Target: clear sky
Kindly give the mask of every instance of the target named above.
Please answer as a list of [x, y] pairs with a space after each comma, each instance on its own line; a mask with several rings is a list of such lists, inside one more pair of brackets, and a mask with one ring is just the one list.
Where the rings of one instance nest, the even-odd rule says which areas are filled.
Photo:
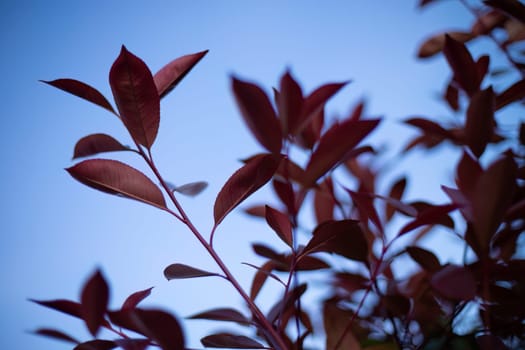
[[[212, 201], [227, 178], [241, 165], [238, 160], [260, 150], [244, 127], [228, 86], [231, 73], [260, 83], [269, 92], [288, 67], [307, 93], [324, 82], [353, 80], [327, 107], [328, 117], [346, 114], [360, 98], [367, 98], [367, 114], [386, 118], [374, 141], [396, 147], [411, 130], [398, 124], [400, 119], [416, 115], [439, 117], [448, 113], [434, 98], [449, 74], [442, 56], [422, 63], [414, 58], [417, 47], [425, 37], [442, 29], [467, 27], [472, 19], [456, 1], [445, 1], [424, 11], [416, 10], [416, 0], [290, 1], [137, 0], [87, 1], [4, 0], [0, 2], [0, 61], [3, 135], [0, 139], [2, 154], [0, 190], [2, 194], [0, 245], [0, 349], [67, 349], [71, 346], [27, 333], [42, 326], [61, 328], [81, 339], [88, 339], [81, 322], [28, 302], [26, 298], [45, 299], [64, 298], [77, 299], [83, 280], [99, 266], [112, 285], [112, 306], [118, 306], [130, 292], [156, 286], [148, 304], [166, 307], [181, 317], [214, 306], [240, 305], [239, 297], [221, 280], [165, 281], [161, 271], [171, 263], [182, 262], [213, 270], [214, 265], [183, 227], [156, 209], [89, 189], [72, 180], [63, 169], [72, 165], [71, 158], [75, 142], [85, 135], [98, 132], [110, 133], [126, 144], [130, 141], [121, 124], [104, 110], [37, 81], [69, 77], [87, 82], [109, 97], [108, 72], [123, 43], [155, 71], [175, 57], [207, 49], [211, 51], [175, 91], [163, 101], [160, 133], [153, 151], [161, 170], [170, 181], [179, 184], [203, 179], [211, 184], [203, 195], [182, 201], [200, 229], [207, 233], [212, 225]], [[229, 216], [216, 234], [219, 249], [247, 287], [253, 271], [239, 262], [257, 262], [248, 243], [267, 239], [265, 226], [238, 213]], [[441, 183], [451, 183], [451, 168], [457, 159], [451, 152], [436, 158], [417, 151], [393, 170], [398, 173], [408, 166], [420, 177], [412, 182], [409, 194], [445, 199], [436, 192]], [[198, 346], [198, 338], [208, 329], [221, 329], [201, 322], [187, 322], [191, 346]], [[117, 158], [142, 166], [133, 156], [119, 154]], [[436, 163], [448, 164], [442, 172], [433, 170]]]

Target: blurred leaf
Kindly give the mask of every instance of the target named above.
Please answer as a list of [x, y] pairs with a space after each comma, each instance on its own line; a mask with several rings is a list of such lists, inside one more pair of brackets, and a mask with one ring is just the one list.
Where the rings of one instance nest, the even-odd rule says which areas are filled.
[[173, 90], [203, 57], [207, 54], [208, 50], [207, 50], [196, 53], [182, 56], [172, 61], [163, 67], [153, 76], [154, 82], [161, 99]]
[[280, 152], [282, 143], [282, 134], [281, 127], [274, 110], [268, 97], [264, 91], [257, 85], [234, 78], [232, 78], [232, 89], [239, 108], [244, 120], [252, 133], [262, 146], [272, 153], [277, 154]]
[[354, 204], [357, 208], [360, 214], [360, 218], [363, 223], [365, 223], [369, 220], [375, 225], [379, 232], [383, 232], [383, 227], [377, 211], [374, 206], [373, 199], [375, 198], [371, 194], [362, 192], [355, 192], [351, 190], [347, 189], [346, 190], [350, 195]]
[[158, 131], [160, 119], [160, 98], [151, 73], [146, 64], [139, 58], [131, 53], [123, 45], [120, 54], [111, 68], [109, 78], [112, 92], [122, 120], [129, 132], [132, 138], [138, 143], [149, 149], [154, 142]]
[[414, 229], [424, 225], [431, 225], [440, 224], [443, 217], [446, 217], [448, 213], [456, 209], [457, 209], [457, 204], [453, 203], [454, 204], [436, 205], [432, 205], [418, 212], [418, 214], [416, 218], [403, 226], [399, 232], [399, 235], [402, 235]]
[[277, 234], [281, 240], [291, 247], [293, 243], [292, 229], [292, 225], [288, 216], [277, 210], [267, 205], [265, 205], [266, 211], [265, 217], [268, 224]]
[[170, 314], [161, 310], [153, 309], [148, 310], [136, 309], [133, 312], [135, 318], [140, 327], [143, 331], [143, 333], [156, 342], [162, 350], [179, 350], [184, 349], [185, 342], [183, 332], [176, 318]]
[[445, 101], [446, 101], [450, 108], [454, 111], [458, 111], [460, 107], [459, 104], [459, 93], [457, 87], [454, 86], [454, 84], [450, 83], [447, 86], [444, 96]]
[[[407, 181], [406, 177], [401, 177], [394, 183], [390, 189], [389, 193], [387, 197], [395, 200], [400, 201], [405, 191], [406, 185], [407, 185]], [[387, 223], [391, 219], [395, 212], [396, 208], [391, 204], [387, 200], [387, 204], [385, 208], [385, 215]]]
[[454, 74], [454, 79], [469, 96], [471, 96], [478, 91], [480, 82], [476, 65], [470, 53], [464, 44], [464, 41], [458, 41], [449, 35], [445, 35], [445, 43], [443, 50], [445, 56]]
[[253, 193], [265, 184], [272, 178], [278, 167], [282, 156], [266, 154], [255, 157], [251, 159], [241, 168], [234, 173], [227, 181], [218, 194], [214, 206], [214, 212], [215, 226], [218, 226], [226, 216], [230, 212]]
[[451, 140], [455, 140], [455, 136], [448, 130], [445, 129], [435, 122], [424, 118], [411, 118], [404, 121], [404, 123], [414, 126], [418, 128], [428, 135], [434, 135], [442, 137]]
[[29, 300], [38, 304], [64, 313], [73, 316], [77, 318], [82, 319], [81, 304], [73, 301], [62, 299], [43, 301], [35, 300], [30, 298]]
[[35, 334], [43, 336], [72, 343], [77, 344], [80, 342], [78, 341], [72, 337], [60, 331], [53, 329], [42, 328], [32, 332]]
[[447, 34], [456, 40], [464, 43], [469, 41], [476, 36], [469, 32], [463, 32], [455, 31], [457, 32], [440, 33], [433, 36], [425, 40], [420, 46], [417, 55], [420, 58], [429, 58], [442, 51], [445, 45], [445, 37]]
[[177, 263], [170, 265], [164, 269], [164, 275], [167, 280], [178, 279], [182, 279], [202, 277], [213, 276], [220, 276], [219, 274], [206, 271], [189, 266], [184, 264]]
[[42, 82], [72, 94], [95, 104], [103, 108], [116, 115], [116, 113], [111, 105], [107, 99], [96, 89], [80, 81], [72, 79], [58, 79], [51, 81], [42, 81]]
[[444, 297], [450, 299], [460, 301], [466, 301], [471, 300], [475, 297], [477, 289], [477, 285], [473, 275], [468, 269], [462, 266], [454, 265], [447, 265], [433, 275], [430, 281], [431, 286]]
[[286, 72], [282, 77], [280, 83], [280, 92], [277, 105], [279, 113], [279, 117], [284, 135], [288, 135], [291, 131], [295, 131], [300, 120], [303, 107], [303, 96], [301, 88], [299, 85], [289, 72]]
[[114, 341], [118, 346], [125, 350], [146, 350], [150, 344], [150, 341], [147, 339], [136, 339], [125, 338], [121, 339], [118, 339]]
[[323, 222], [334, 219], [334, 210], [336, 205], [336, 201], [334, 193], [333, 184], [331, 177], [326, 177], [324, 181], [315, 189], [313, 202], [314, 206], [315, 215], [317, 222], [317, 224], [321, 224]]
[[350, 259], [367, 263], [368, 253], [368, 243], [357, 221], [353, 220], [341, 220], [339, 221], [328, 221], [321, 224], [313, 231], [313, 236], [300, 254], [299, 259], [304, 256], [317, 252], [326, 252], [338, 254]]
[[333, 125], [322, 137], [317, 148], [315, 149], [308, 162], [302, 182], [305, 187], [313, 186], [318, 179], [323, 176], [345, 158], [345, 155], [358, 145], [360, 141], [366, 137], [379, 123], [380, 119], [362, 120], [356, 120], [348, 119], [338, 124]]
[[484, 0], [483, 3], [496, 9], [498, 9], [505, 13], [509, 16], [517, 19], [523, 23], [525, 23], [525, 6], [517, 0]]
[[95, 339], [97, 340], [93, 340], [82, 343], [77, 345], [73, 350], [108, 350], [113, 349], [117, 347], [117, 345], [114, 341]]
[[507, 18], [502, 12], [495, 10], [491, 10], [487, 12], [479, 15], [477, 19], [472, 26], [471, 30], [473, 35], [484, 35], [490, 33], [494, 29], [499, 26], [503, 25]]
[[292, 217], [297, 215], [298, 209], [297, 207], [300, 207], [301, 203], [297, 203], [296, 196], [294, 191], [293, 186], [289, 181], [285, 181], [277, 176], [272, 181], [273, 188], [280, 201], [285, 205], [286, 209], [285, 213]]
[[151, 290], [154, 288], [152, 287], [149, 288], [144, 290], [138, 291], [128, 296], [127, 298], [121, 307], [121, 310], [128, 310], [136, 308], [137, 305], [143, 300], [151, 294]]
[[254, 340], [245, 336], [240, 335], [236, 335], [228, 333], [219, 333], [215, 334], [209, 335], [201, 339], [202, 346], [213, 348], [222, 348], [245, 349], [265, 349], [266, 347]]
[[254, 277], [251, 285], [250, 294], [250, 298], [254, 301], [267, 279], [271, 274], [274, 268], [274, 264], [272, 261], [268, 261], [259, 268], [252, 266], [258, 269]]
[[66, 169], [73, 178], [88, 186], [101, 191], [112, 194], [120, 194], [126, 197], [140, 201], [157, 207], [161, 209], [165, 209], [166, 205], [162, 194], [158, 187], [147, 177], [139, 171], [119, 161], [102, 159], [93, 159], [83, 161], [71, 167]]
[[422, 248], [414, 246], [406, 247], [406, 250], [412, 259], [418, 263], [422, 268], [429, 272], [435, 272], [437, 271], [442, 267], [438, 259], [432, 252]]
[[[346, 330], [348, 324], [353, 317], [353, 312], [349, 310], [344, 310], [338, 307], [336, 303], [332, 301], [326, 301], [323, 306], [323, 321], [326, 338], [325, 350], [332, 350], [342, 349], [349, 350], [362, 350], [358, 340], [351, 329]], [[340, 342], [340, 346], [336, 349], [336, 345]], [[340, 340], [344, 335], [344, 339]]]
[[457, 166], [456, 173], [456, 182], [460, 190], [467, 196], [471, 196], [475, 189], [478, 180], [483, 171], [478, 161], [468, 152], [464, 152], [461, 159]]
[[186, 318], [191, 319], [202, 319], [220, 321], [224, 321], [235, 322], [240, 324], [244, 324], [246, 325], [251, 324], [251, 321], [238, 311], [234, 309], [230, 308], [217, 308], [195, 314]]
[[199, 194], [207, 188], [208, 184], [207, 182], [203, 181], [196, 181], [198, 182], [193, 182], [189, 183], [179, 186], [174, 187], [172, 190], [176, 192], [180, 193], [184, 195], [193, 197]]
[[88, 329], [93, 336], [96, 336], [99, 329], [104, 323], [104, 318], [106, 313], [109, 300], [109, 287], [105, 279], [98, 269], [88, 280], [83, 287], [81, 295], [81, 309], [82, 315]]
[[465, 139], [466, 143], [475, 155], [479, 158], [483, 153], [487, 145], [490, 141], [494, 132], [494, 94], [492, 88], [490, 87], [473, 94], [466, 114], [465, 135]]
[[89, 156], [104, 152], [123, 151], [130, 151], [130, 148], [123, 145], [118, 141], [112, 137], [105, 134], [99, 133], [97, 134], [92, 134], [82, 138], [76, 143], [74, 151], [73, 159]]
[[514, 102], [519, 101], [525, 99], [525, 79], [523, 79], [518, 81], [496, 96], [495, 109], [498, 110]]

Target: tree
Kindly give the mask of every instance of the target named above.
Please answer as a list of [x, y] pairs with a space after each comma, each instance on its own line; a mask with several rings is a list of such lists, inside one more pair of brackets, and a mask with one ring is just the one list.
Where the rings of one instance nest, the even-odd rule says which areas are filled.
[[[379, 150], [364, 142], [382, 120], [363, 116], [364, 105], [359, 102], [351, 114], [330, 124], [325, 119], [324, 106], [347, 82], [328, 83], [306, 94], [289, 71], [284, 74], [272, 97], [254, 83], [233, 77], [230, 85], [243, 119], [264, 151], [244, 160], [243, 166], [228, 179], [214, 202], [214, 226], [208, 236], [198, 230], [177, 199], [179, 194], [197, 195], [206, 185], [202, 181], [175, 187], [164, 179], [151, 151], [159, 126], [161, 102], [205, 55], [205, 51], [177, 58], [153, 75], [145, 63], [123, 46], [108, 75], [116, 109], [98, 90], [78, 80], [62, 79], [44, 82], [102, 107], [120, 119], [135, 143], [129, 148], [108, 134], [93, 134], [80, 139], [75, 148], [75, 158], [117, 151], [136, 153], [154, 174], [154, 181], [125, 163], [107, 159], [86, 159], [67, 169], [73, 178], [94, 189], [143, 202], [168, 213], [184, 224], [215, 261], [220, 272], [211, 272], [181, 263], [170, 264], [163, 272], [167, 279], [222, 277], [236, 289], [250, 310], [250, 316], [229, 307], [201, 311], [190, 318], [232, 322], [246, 326], [251, 333], [213, 333], [200, 340], [205, 347], [242, 348], [304, 349], [314, 328], [311, 314], [302, 300], [312, 286], [299, 277], [319, 272], [329, 280], [326, 299], [320, 301], [327, 349], [502, 349], [523, 346], [525, 311], [521, 302], [525, 295], [524, 262], [517, 254], [519, 236], [524, 232], [524, 123], [513, 122], [517, 135], [501, 131], [499, 119], [508, 105], [519, 105], [525, 96], [524, 67], [518, 60], [512, 44], [524, 39], [525, 7], [516, 1], [488, 1], [482, 13], [464, 2], [478, 17], [470, 31], [445, 33], [434, 36], [421, 46], [419, 54], [422, 58], [443, 52], [453, 74], [443, 94], [443, 100], [460, 118], [451, 126], [422, 117], [406, 119], [405, 123], [418, 129], [422, 134], [407, 144], [405, 153], [418, 146], [433, 149], [446, 142], [454, 144], [462, 155], [456, 167], [456, 188], [442, 187], [450, 200], [444, 203], [408, 202], [402, 197], [408, 180], [405, 176], [391, 184], [386, 194], [378, 192]], [[145, 349], [153, 345], [165, 349], [184, 349], [185, 340], [178, 319], [165, 310], [140, 308], [139, 303], [151, 293], [151, 288], [132, 293], [117, 310], [108, 310], [109, 287], [103, 274], [97, 270], [83, 286], [80, 302], [60, 299], [34, 302], [82, 319], [95, 340], [81, 342], [56, 329], [38, 329], [36, 333], [75, 343], [75, 349]], [[245, 292], [213, 247], [215, 232], [224, 219], [253, 193], [266, 184], [272, 185], [278, 203], [252, 206], [246, 212], [263, 220], [283, 243], [280, 249], [254, 243], [254, 252], [267, 260], [262, 266], [255, 266], [251, 290]], [[499, 90], [487, 83], [491, 74], [489, 56], [473, 57], [464, 43], [483, 36], [495, 42], [508, 59], [510, 68], [502, 74], [518, 74], [515, 82]], [[465, 245], [463, 264], [441, 263], [433, 252], [416, 244], [438, 226], [451, 230]], [[282, 285], [281, 296], [267, 313], [261, 310], [256, 299], [263, 285], [273, 279]], [[421, 268], [402, 278], [392, 263], [407, 255]], [[468, 332], [458, 333], [457, 324], [465, 321], [466, 309], [475, 309], [477, 314]], [[310, 206], [315, 210], [315, 227], [309, 228], [301, 219]], [[95, 339], [103, 327], [115, 333], [116, 340]], [[398, 249], [398, 240], [411, 236], [410, 244]], [[507, 35], [502, 42], [495, 34], [502, 27]], [[435, 1], [421, 1], [422, 8]]]

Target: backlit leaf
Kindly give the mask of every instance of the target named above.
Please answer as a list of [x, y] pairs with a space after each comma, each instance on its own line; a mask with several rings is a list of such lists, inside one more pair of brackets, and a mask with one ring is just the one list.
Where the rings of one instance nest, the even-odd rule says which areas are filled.
[[317, 148], [314, 151], [306, 167], [304, 177], [302, 182], [305, 187], [309, 187], [315, 184], [318, 179], [324, 175], [340, 162], [348, 153], [378, 125], [380, 119], [362, 120], [355, 121], [351, 119], [347, 119], [339, 124], [336, 124], [327, 131], [322, 137]]
[[245, 336], [240, 335], [236, 335], [228, 333], [219, 333], [215, 334], [209, 335], [201, 339], [202, 346], [213, 348], [221, 348], [244, 349], [265, 349], [266, 347], [260, 343], [252, 339]]
[[99, 133], [97, 134], [92, 134], [84, 137], [77, 142], [75, 146], [74, 152], [73, 159], [89, 156], [104, 152], [123, 151], [130, 151], [130, 149], [122, 144], [118, 141], [112, 137], [106, 134]]
[[248, 127], [260, 144], [270, 152], [277, 154], [281, 151], [282, 139], [282, 135], [281, 126], [269, 99], [265, 92], [257, 85], [234, 78], [232, 80], [232, 89], [242, 116]]
[[474, 277], [468, 269], [462, 266], [454, 265], [447, 265], [433, 275], [430, 281], [431, 286], [444, 297], [454, 300], [462, 300], [467, 301], [472, 299], [476, 296], [477, 286]]
[[266, 206], [266, 210], [265, 214], [266, 220], [268, 224], [287, 245], [292, 246], [292, 240], [293, 242], [292, 233], [292, 225], [289, 218], [281, 212], [273, 208]]
[[242, 324], [249, 324], [252, 322], [247, 318], [243, 314], [236, 310], [231, 308], [217, 308], [195, 314], [186, 318], [191, 319], [202, 319], [220, 321], [225, 321], [234, 322]]
[[157, 134], [160, 120], [160, 98], [152, 75], [146, 64], [140, 58], [130, 53], [123, 45], [120, 54], [112, 66], [110, 71], [109, 78], [112, 92], [122, 120], [129, 132], [132, 138], [138, 143], [149, 149], [153, 144]]
[[493, 135], [494, 123], [494, 94], [492, 88], [490, 87], [473, 94], [466, 114], [465, 137], [466, 143], [475, 155], [479, 158], [483, 153], [487, 145], [490, 141]]
[[445, 35], [445, 43], [443, 51], [448, 62], [454, 74], [454, 79], [470, 97], [479, 89], [479, 83], [480, 83], [476, 65], [470, 53], [464, 44], [464, 43], [455, 39], [449, 35]]
[[149, 288], [144, 290], [138, 291], [128, 296], [123, 304], [121, 308], [121, 310], [128, 310], [133, 309], [143, 300], [151, 294], [151, 290], [154, 288], [152, 287]]
[[336, 201], [333, 187], [333, 183], [331, 177], [327, 177], [315, 190], [314, 195], [314, 203], [315, 216], [318, 224], [322, 223], [322, 222], [334, 219], [334, 210], [336, 205]]
[[303, 106], [303, 96], [301, 88], [289, 72], [286, 72], [281, 78], [279, 95], [277, 105], [279, 113], [279, 117], [284, 135], [287, 135], [290, 130], [295, 131], [300, 120]]
[[117, 345], [115, 342], [107, 340], [95, 339], [97, 340], [93, 340], [82, 343], [77, 345], [73, 350], [109, 350], [113, 349], [117, 347]]
[[438, 205], [433, 205], [426, 208], [418, 212], [418, 214], [416, 218], [403, 226], [399, 232], [399, 235], [402, 235], [414, 229], [424, 225], [433, 225], [440, 224], [442, 219], [448, 215], [448, 213], [456, 209], [457, 209], [457, 204], [453, 203], [452, 204]]
[[182, 56], [172, 61], [163, 67], [153, 76], [154, 82], [161, 99], [173, 90], [203, 57], [207, 54], [208, 50], [196, 53]]
[[366, 222], [369, 220], [375, 225], [377, 229], [381, 232], [383, 231], [383, 227], [380, 219], [376, 209], [375, 209], [373, 201], [374, 197], [370, 194], [363, 192], [357, 192], [347, 189], [347, 191], [350, 195], [354, 204], [357, 208], [360, 214], [359, 213], [361, 222]]
[[183, 279], [200, 277], [213, 276], [220, 276], [216, 273], [214, 273], [195, 268], [184, 264], [177, 263], [170, 265], [164, 269], [164, 275], [168, 280], [177, 279]]
[[60, 331], [53, 329], [47, 329], [43, 328], [35, 331], [32, 333], [43, 336], [72, 343], [77, 344], [79, 343], [77, 340], [70, 336]]
[[415, 261], [424, 269], [430, 272], [434, 272], [440, 269], [441, 265], [437, 257], [431, 252], [425, 249], [415, 246], [411, 246], [406, 248], [407, 251], [411, 258]]
[[111, 105], [107, 99], [97, 90], [89, 85], [77, 80], [71, 79], [59, 79], [51, 81], [41, 81], [47, 84], [55, 87], [72, 94], [84, 99], [97, 105], [109, 111], [114, 114], [116, 113]]
[[86, 160], [66, 169], [73, 178], [88, 186], [107, 193], [114, 194], [118, 194], [164, 209], [166, 208], [165, 200], [159, 188], [147, 177], [139, 171], [119, 161], [102, 159]]
[[97, 270], [88, 280], [84, 286], [81, 295], [81, 307], [82, 315], [88, 329], [93, 336], [96, 336], [97, 332], [104, 322], [104, 317], [107, 309], [109, 298], [109, 287], [107, 283], [99, 270]]
[[266, 154], [258, 156], [251, 159], [242, 167], [233, 174], [227, 181], [220, 191], [216, 199], [214, 206], [214, 212], [215, 226], [219, 225], [229, 212], [230, 212], [249, 196], [269, 181], [276, 171], [279, 165], [281, 158], [280, 156]]

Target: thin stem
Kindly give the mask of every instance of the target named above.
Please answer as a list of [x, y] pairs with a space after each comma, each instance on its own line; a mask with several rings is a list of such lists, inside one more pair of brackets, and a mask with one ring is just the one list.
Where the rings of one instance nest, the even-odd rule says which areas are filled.
[[180, 215], [168, 210], [171, 213], [186, 225], [204, 248], [205, 248], [224, 274], [224, 276], [243, 298], [254, 315], [260, 326], [264, 328], [270, 338], [270, 342], [279, 350], [286, 350], [286, 345], [281, 337], [251, 298], [247, 294], [228, 268], [210, 244], [206, 240], [192, 222], [161, 175], [154, 163], [150, 149], [146, 154], [143, 149], [139, 148], [141, 154], [146, 162], [157, 178], [163, 188], [176, 208]]

